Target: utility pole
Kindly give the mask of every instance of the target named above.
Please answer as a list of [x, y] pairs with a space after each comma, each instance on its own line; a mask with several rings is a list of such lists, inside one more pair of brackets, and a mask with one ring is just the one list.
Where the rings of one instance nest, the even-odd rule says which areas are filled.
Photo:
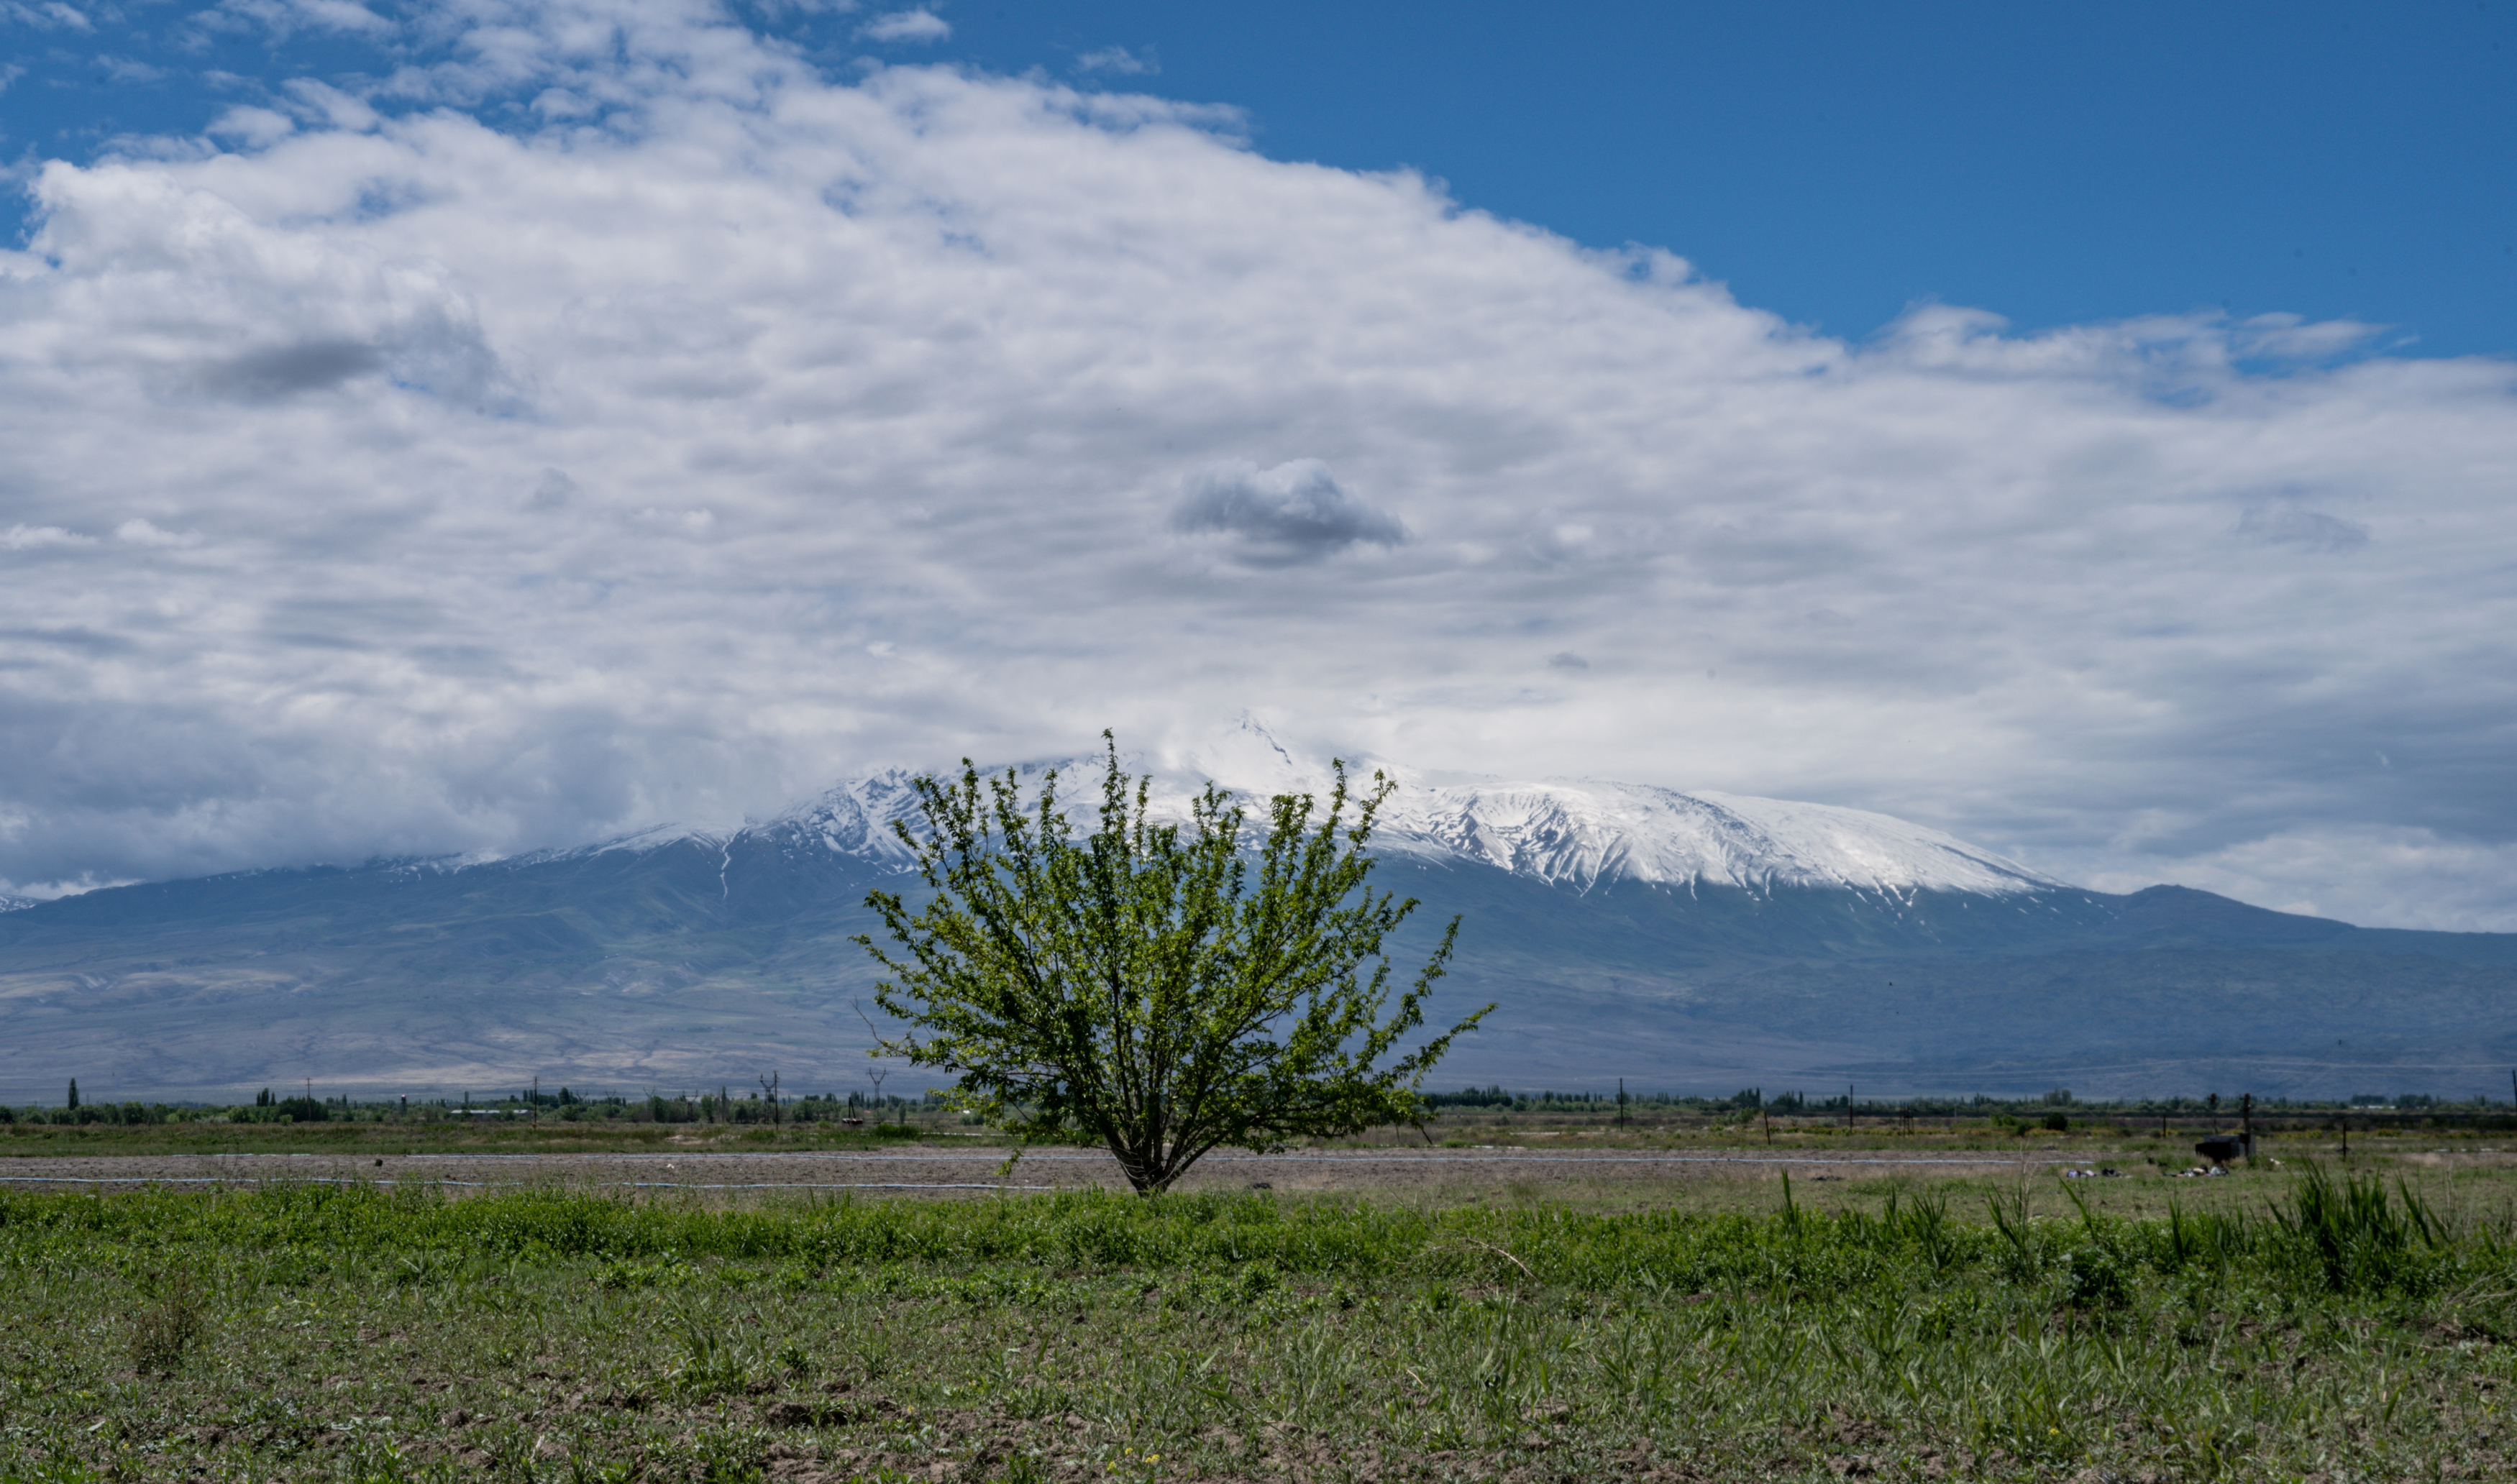
[[1855, 1089], [1853, 1084], [1848, 1084], [1846, 1126], [1850, 1129], [1854, 1126], [1855, 1119], [1854, 1113], [1855, 1097]]
[[2251, 1112], [2252, 1096], [2250, 1092], [2241, 1095], [2241, 1137], [2246, 1157], [2250, 1165], [2254, 1155], [2254, 1137], [2251, 1125]]
[[1626, 1110], [1627, 1106], [1627, 1097], [1624, 1080], [1620, 1078], [1618, 1085], [1618, 1124], [1622, 1129], [1627, 1124]]

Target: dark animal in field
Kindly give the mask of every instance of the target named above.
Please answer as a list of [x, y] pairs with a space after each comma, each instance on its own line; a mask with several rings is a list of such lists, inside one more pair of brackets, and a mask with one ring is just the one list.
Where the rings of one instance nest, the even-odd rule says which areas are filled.
[[2194, 1147], [2196, 1153], [2215, 1166], [2223, 1166], [2245, 1151], [2244, 1141], [2235, 1135], [2215, 1135], [2198, 1141]]

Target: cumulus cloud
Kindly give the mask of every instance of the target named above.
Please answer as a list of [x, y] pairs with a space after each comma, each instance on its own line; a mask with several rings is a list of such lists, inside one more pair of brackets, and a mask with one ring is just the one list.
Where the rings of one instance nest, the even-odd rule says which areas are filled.
[[[0, 275], [0, 882], [107, 880], [386, 853], [512, 849], [771, 809], [868, 765], [1073, 753], [1106, 724], [1132, 738], [1251, 705], [1319, 742], [1429, 769], [1588, 775], [1844, 803], [1914, 818], [2095, 885], [2175, 879], [2364, 919], [2480, 925], [2517, 893], [2517, 794], [2507, 770], [2517, 367], [2368, 355], [2361, 330], [2171, 316], [2022, 335], [1982, 312], [1932, 306], [1859, 346], [1801, 333], [1652, 249], [1601, 254], [1452, 200], [1423, 180], [1266, 160], [1215, 109], [950, 68], [876, 67], [834, 80], [695, 0], [549, 3], [341, 13], [331, 29], [358, 75], [260, 90], [272, 119], [34, 173], [38, 231]], [[277, 27], [329, 13], [256, 1]]]
[[1222, 462], [1193, 474], [1173, 516], [1174, 527], [1185, 531], [1225, 533], [1237, 539], [1237, 556], [1254, 564], [1272, 566], [1316, 561], [1356, 544], [1397, 545], [1407, 537], [1404, 527], [1395, 519], [1343, 488], [1325, 464], [1315, 459], [1297, 459], [1263, 470], [1249, 462]]
[[933, 43], [949, 39], [952, 32], [950, 24], [929, 11], [918, 9], [889, 13], [872, 19], [859, 28], [859, 34], [866, 39], [883, 43]]

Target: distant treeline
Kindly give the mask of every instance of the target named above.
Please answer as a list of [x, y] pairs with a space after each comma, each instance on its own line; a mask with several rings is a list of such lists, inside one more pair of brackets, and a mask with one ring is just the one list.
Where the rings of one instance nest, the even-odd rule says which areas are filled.
[[[916, 1096], [736, 1094], [724, 1086], [710, 1094], [581, 1095], [565, 1086], [552, 1093], [530, 1089], [495, 1097], [423, 1100], [277, 1095], [266, 1088], [249, 1104], [224, 1106], [190, 1103], [82, 1101], [73, 1082], [63, 1105], [0, 1106], [0, 1124], [149, 1124], [194, 1123], [295, 1123], [533, 1119], [571, 1123], [773, 1124], [858, 1123], [875, 1124], [960, 1111], [960, 1101], [946, 1090]], [[1513, 1090], [1497, 1085], [1423, 1094], [1428, 1111], [1586, 1115], [1655, 1112], [1715, 1117], [1748, 1115], [1871, 1119], [1982, 1118], [2004, 1124], [2051, 1116], [2066, 1108], [2079, 1117], [2233, 1117], [2240, 1106], [2237, 1096], [2083, 1101], [2065, 1088], [2030, 1097], [1921, 1097], [1886, 1099], [1743, 1089], [1728, 1097], [1665, 1092]], [[2364, 1095], [2332, 1100], [2255, 1098], [2256, 1116], [2422, 1113], [2455, 1121], [2507, 1105], [2481, 1098], [2458, 1102], [2418, 1094]]]
[[252, 1103], [230, 1106], [153, 1102], [97, 1103], [78, 1099], [74, 1085], [62, 1106], [0, 1107], [0, 1125], [20, 1124], [50, 1125], [224, 1123], [237, 1124], [535, 1119], [568, 1123], [793, 1124], [860, 1122], [875, 1124], [951, 1108], [945, 1093], [878, 1098], [857, 1093], [764, 1097], [759, 1091], [739, 1095], [724, 1087], [713, 1093], [582, 1096], [564, 1086], [554, 1092], [524, 1091], [495, 1098], [355, 1100], [349, 1097], [278, 1096], [265, 1088]]
[[[1752, 1110], [1783, 1115], [1818, 1112], [1885, 1117], [1950, 1117], [2041, 1114], [2062, 1107], [2089, 1114], [2182, 1115], [2236, 1112], [2237, 1095], [2086, 1101], [2062, 1088], [2031, 1096], [1920, 1096], [1891, 1099], [1856, 1097], [1852, 1093], [1813, 1097], [1797, 1090], [1769, 1095], [1760, 1088], [1745, 1088], [1728, 1097], [1664, 1092], [1515, 1091], [1495, 1085], [1423, 1094], [1432, 1109], [1584, 1114], [1617, 1110], [1663, 1110], [1715, 1115]], [[2329, 1100], [2255, 1098], [2253, 1106], [2258, 1113], [2413, 1110], [2473, 1111], [2503, 1105], [2479, 1097], [2460, 1103], [2409, 1092], [2391, 1097], [2369, 1094]]]

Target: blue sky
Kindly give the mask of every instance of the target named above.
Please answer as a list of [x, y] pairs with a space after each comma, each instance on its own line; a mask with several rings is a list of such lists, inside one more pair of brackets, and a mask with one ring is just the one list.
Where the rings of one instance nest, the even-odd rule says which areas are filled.
[[[1527, 5], [1363, 6], [1297, 0], [1262, 7], [1064, 2], [932, 6], [950, 34], [883, 42], [864, 35], [868, 13], [777, 10], [753, 21], [842, 77], [868, 57], [921, 57], [1238, 107], [1264, 154], [1362, 170], [1411, 167], [1445, 181], [1460, 201], [1603, 247], [1638, 241], [1674, 250], [1751, 303], [1838, 336], [1863, 337], [1922, 300], [1985, 308], [2027, 329], [2161, 313], [2291, 314], [2394, 326], [2386, 345], [2415, 355], [2517, 354], [2517, 4], [1992, 4]], [[92, 28], [43, 23], [43, 8], [18, 0], [0, 125], [6, 155], [85, 159], [120, 134], [195, 132], [231, 103], [292, 75], [374, 74], [428, 46], [417, 37], [379, 46], [301, 20], [275, 45], [271, 30], [172, 3], [91, 6]]]
[[2517, 930], [2517, 334], [2507, 21], [2498, 7], [2046, 6], [1421, 9], [796, 4], [731, 12], [707, 0], [0, 0], [0, 143], [21, 206], [0, 254], [0, 893], [378, 855], [496, 852], [768, 812], [873, 766], [1072, 754], [1106, 727], [1168, 756], [1247, 708], [1292, 742], [1476, 774], [1605, 778], [1878, 809], [2108, 890], [2170, 880], [2370, 923]]

